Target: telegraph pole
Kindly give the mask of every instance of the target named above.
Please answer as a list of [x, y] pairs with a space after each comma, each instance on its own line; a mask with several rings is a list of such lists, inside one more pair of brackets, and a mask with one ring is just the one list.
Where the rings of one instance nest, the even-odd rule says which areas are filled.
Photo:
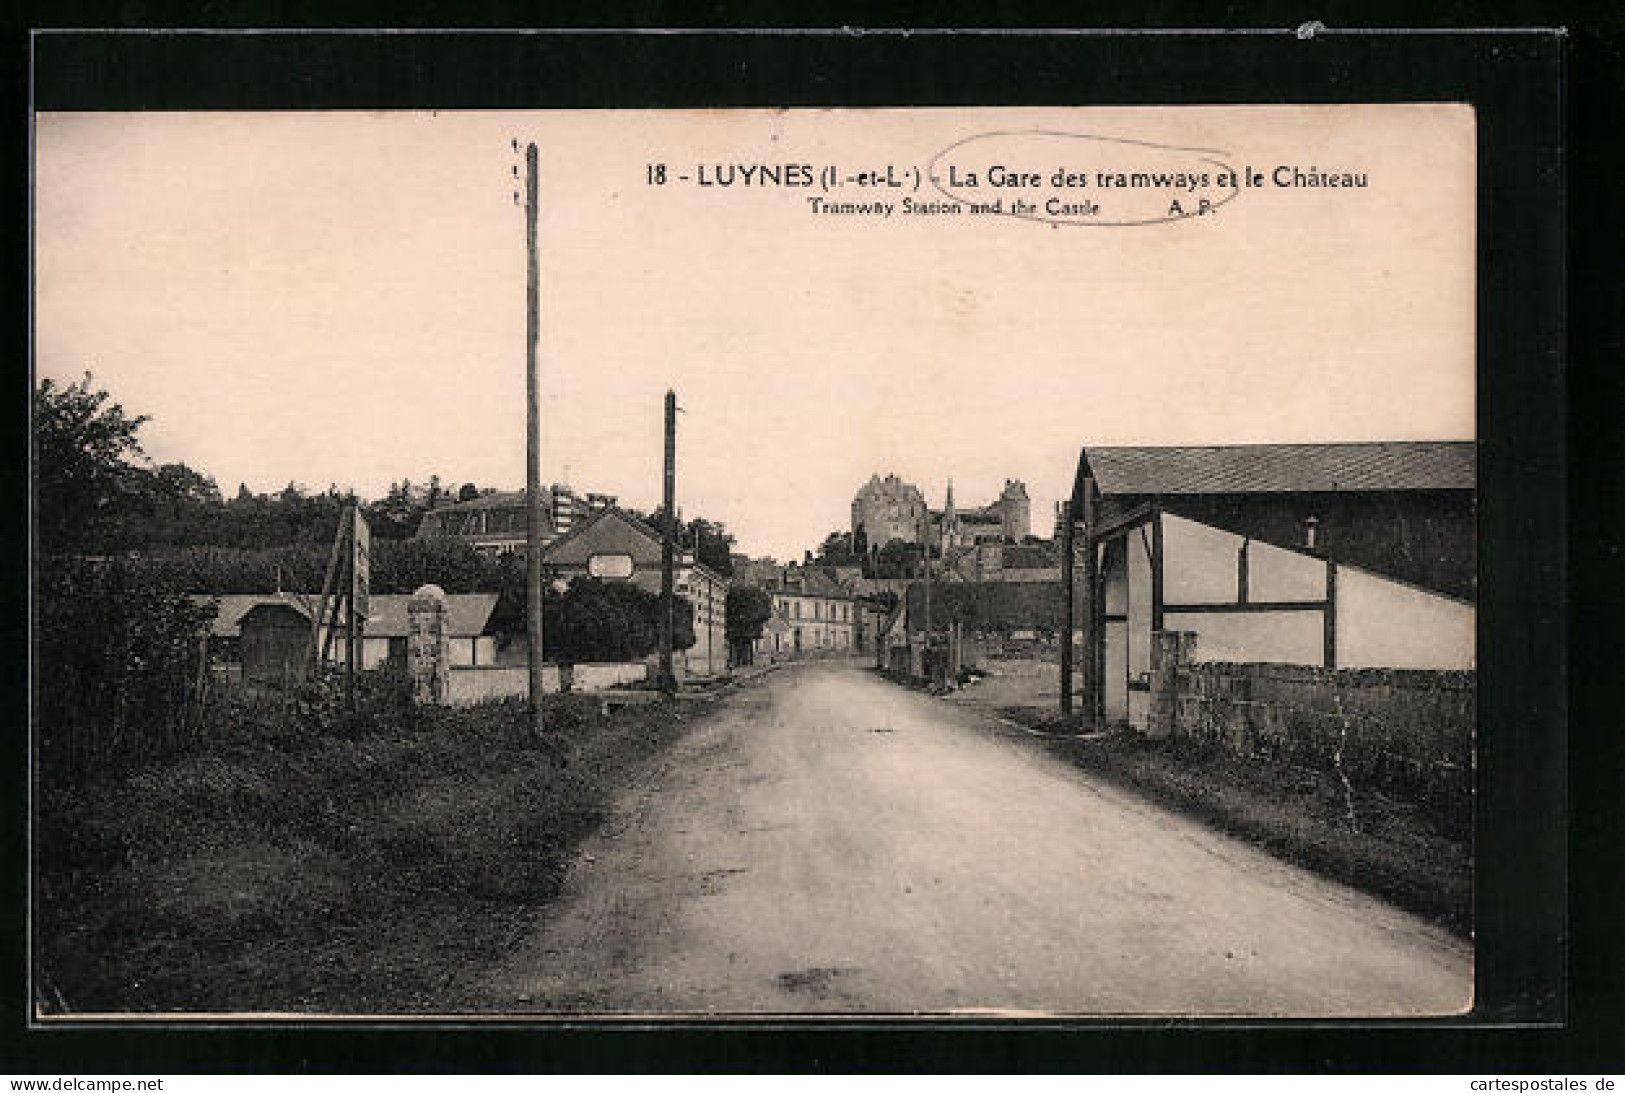
[[929, 661], [931, 650], [931, 641], [934, 630], [934, 621], [931, 608], [931, 585], [932, 581], [929, 524], [927, 520], [927, 534], [923, 537], [924, 567], [924, 582], [923, 591], [925, 619], [924, 624], [924, 641], [922, 655], [922, 667], [926, 672], [927, 679], [930, 679]]
[[534, 142], [526, 145], [527, 324], [526, 339], [527, 368], [527, 511], [526, 593], [529, 681], [529, 698], [534, 732], [539, 736], [545, 732], [543, 701], [543, 612], [541, 571], [542, 523], [540, 460], [540, 423], [537, 349], [539, 334], [539, 265], [537, 249], [538, 194], [538, 151]]
[[660, 623], [659, 631], [660, 687], [665, 694], [675, 693], [676, 687], [673, 669], [674, 574], [675, 498], [675, 453], [676, 397], [674, 391], [668, 390], [665, 397], [664, 434], [664, 480], [663, 499], [664, 513], [663, 528]]
[[1092, 479], [1085, 479], [1081, 524], [1084, 554], [1084, 621], [1082, 637], [1085, 658], [1083, 662], [1082, 687], [1086, 723], [1090, 728], [1098, 727], [1101, 717], [1099, 696], [1102, 667], [1097, 658], [1103, 626], [1097, 554], [1094, 537], [1097, 515]]
[[1060, 711], [1063, 716], [1070, 716], [1073, 710], [1073, 621], [1075, 608], [1074, 571], [1074, 517], [1071, 499], [1062, 502], [1062, 538], [1060, 552], [1063, 616], [1061, 632], [1060, 665]]

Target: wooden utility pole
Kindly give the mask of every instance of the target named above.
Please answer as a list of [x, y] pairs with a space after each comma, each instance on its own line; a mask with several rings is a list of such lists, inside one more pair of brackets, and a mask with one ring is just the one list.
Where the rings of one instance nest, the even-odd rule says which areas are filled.
[[539, 266], [537, 250], [538, 194], [538, 150], [533, 142], [526, 146], [527, 338], [527, 495], [526, 608], [528, 644], [529, 696], [533, 731], [539, 736], [545, 732], [543, 701], [543, 614], [541, 560], [543, 515], [541, 500], [539, 384], [537, 349], [539, 334]]
[[924, 583], [923, 592], [925, 620], [922, 659], [922, 667], [930, 680], [930, 664], [931, 638], [934, 631], [934, 623], [931, 606], [931, 560], [929, 536], [929, 529], [923, 538], [924, 566]]
[[668, 694], [675, 692], [676, 686], [673, 669], [674, 577], [675, 499], [675, 453], [676, 397], [674, 391], [668, 390], [665, 397], [664, 434], [664, 464], [661, 597], [659, 636], [660, 678], [661, 691]]
[[1087, 728], [1099, 727], [1102, 713], [1100, 702], [1100, 683], [1102, 667], [1098, 660], [1103, 624], [1103, 608], [1100, 595], [1097, 551], [1093, 536], [1097, 519], [1092, 479], [1085, 479], [1082, 503], [1081, 524], [1084, 558], [1084, 602], [1082, 642], [1084, 657], [1082, 668], [1082, 694]]
[[356, 712], [355, 678], [364, 654], [364, 635], [367, 616], [370, 608], [370, 529], [360, 511], [358, 503], [351, 506], [350, 521], [349, 626], [347, 632], [348, 649], [347, 658], [346, 694], [349, 710], [352, 715]]
[[[335, 581], [340, 561], [340, 552], [348, 534], [348, 524], [345, 518], [341, 517], [335, 532], [318, 607], [312, 618], [309, 661], [310, 667], [309, 674], [312, 679], [316, 678], [325, 667], [327, 643], [323, 641], [323, 618], [329, 614], [330, 597], [339, 595], [335, 587]], [[330, 640], [332, 629], [330, 625], [326, 635]]]
[[1073, 710], [1073, 623], [1075, 606], [1074, 577], [1074, 524], [1072, 500], [1062, 501], [1062, 520], [1060, 557], [1063, 615], [1061, 631], [1060, 666], [1060, 711], [1063, 716], [1070, 716]]

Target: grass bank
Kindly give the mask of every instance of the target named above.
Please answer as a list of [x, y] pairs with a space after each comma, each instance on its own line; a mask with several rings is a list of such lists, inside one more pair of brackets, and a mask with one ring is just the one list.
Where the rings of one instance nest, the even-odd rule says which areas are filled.
[[36, 817], [36, 1001], [44, 1013], [203, 1011], [207, 1012], [432, 1013], [525, 935], [538, 911], [556, 894], [578, 843], [600, 824], [615, 792], [702, 713], [694, 704], [630, 706], [603, 717], [595, 699], [562, 696], [549, 708], [550, 741], [541, 745], [529, 734], [522, 702], [379, 717], [326, 727], [295, 707], [280, 717], [251, 713], [202, 752], [81, 787], [42, 786]]
[[1084, 771], [1246, 840], [1296, 864], [1379, 897], [1429, 919], [1463, 937], [1471, 938], [1473, 855], [1468, 802], [1460, 802], [1455, 823], [1440, 822], [1439, 809], [1344, 785], [1334, 772], [1307, 769], [1278, 762], [1242, 757], [1176, 740], [1152, 741], [1128, 730], [1082, 738], [1053, 737], [1045, 742], [1050, 751]]

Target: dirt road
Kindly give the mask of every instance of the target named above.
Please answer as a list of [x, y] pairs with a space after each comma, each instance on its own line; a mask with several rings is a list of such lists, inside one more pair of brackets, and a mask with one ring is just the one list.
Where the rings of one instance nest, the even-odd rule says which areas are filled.
[[1085, 776], [1043, 753], [1020, 733], [852, 668], [818, 666], [783, 670], [741, 690], [668, 754], [586, 847], [540, 931], [480, 986], [480, 1009], [588, 1013], [1041, 1012], [1047, 1013], [1362, 1016], [1456, 1013], [1471, 1005], [1471, 948], [1412, 916], [1296, 868]]

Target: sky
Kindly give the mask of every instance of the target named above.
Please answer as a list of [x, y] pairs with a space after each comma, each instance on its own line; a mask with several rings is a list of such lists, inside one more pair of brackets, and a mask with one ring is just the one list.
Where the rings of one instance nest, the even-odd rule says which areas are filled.
[[[849, 524], [852, 495], [873, 473], [902, 475], [938, 507], [951, 477], [959, 507], [992, 502], [1008, 477], [1026, 481], [1036, 533], [1046, 534], [1083, 445], [1471, 438], [1474, 434], [1474, 116], [1466, 105], [1028, 109], [42, 114], [35, 119], [35, 376], [73, 380], [89, 369], [128, 411], [151, 415], [142, 443], [156, 462], [184, 461], [232, 492], [337, 485], [373, 498], [399, 478], [518, 489], [525, 479], [525, 227], [514, 142], [539, 146], [543, 476], [648, 508], [660, 499], [663, 393], [678, 391], [678, 502], [685, 515], [723, 521], [749, 554], [794, 558]], [[1051, 223], [1008, 216], [818, 215], [807, 198], [940, 201], [936, 190], [698, 185], [729, 163], [835, 165], [844, 178], [864, 169], [981, 171], [1022, 160], [1034, 170], [1139, 163], [1217, 164], [1265, 173], [1211, 215], [1130, 227]], [[1365, 173], [1366, 188], [1278, 187], [1268, 180], [1279, 165]], [[668, 165], [666, 185], [649, 184], [650, 164]], [[1170, 156], [1147, 145], [1205, 150]]]

